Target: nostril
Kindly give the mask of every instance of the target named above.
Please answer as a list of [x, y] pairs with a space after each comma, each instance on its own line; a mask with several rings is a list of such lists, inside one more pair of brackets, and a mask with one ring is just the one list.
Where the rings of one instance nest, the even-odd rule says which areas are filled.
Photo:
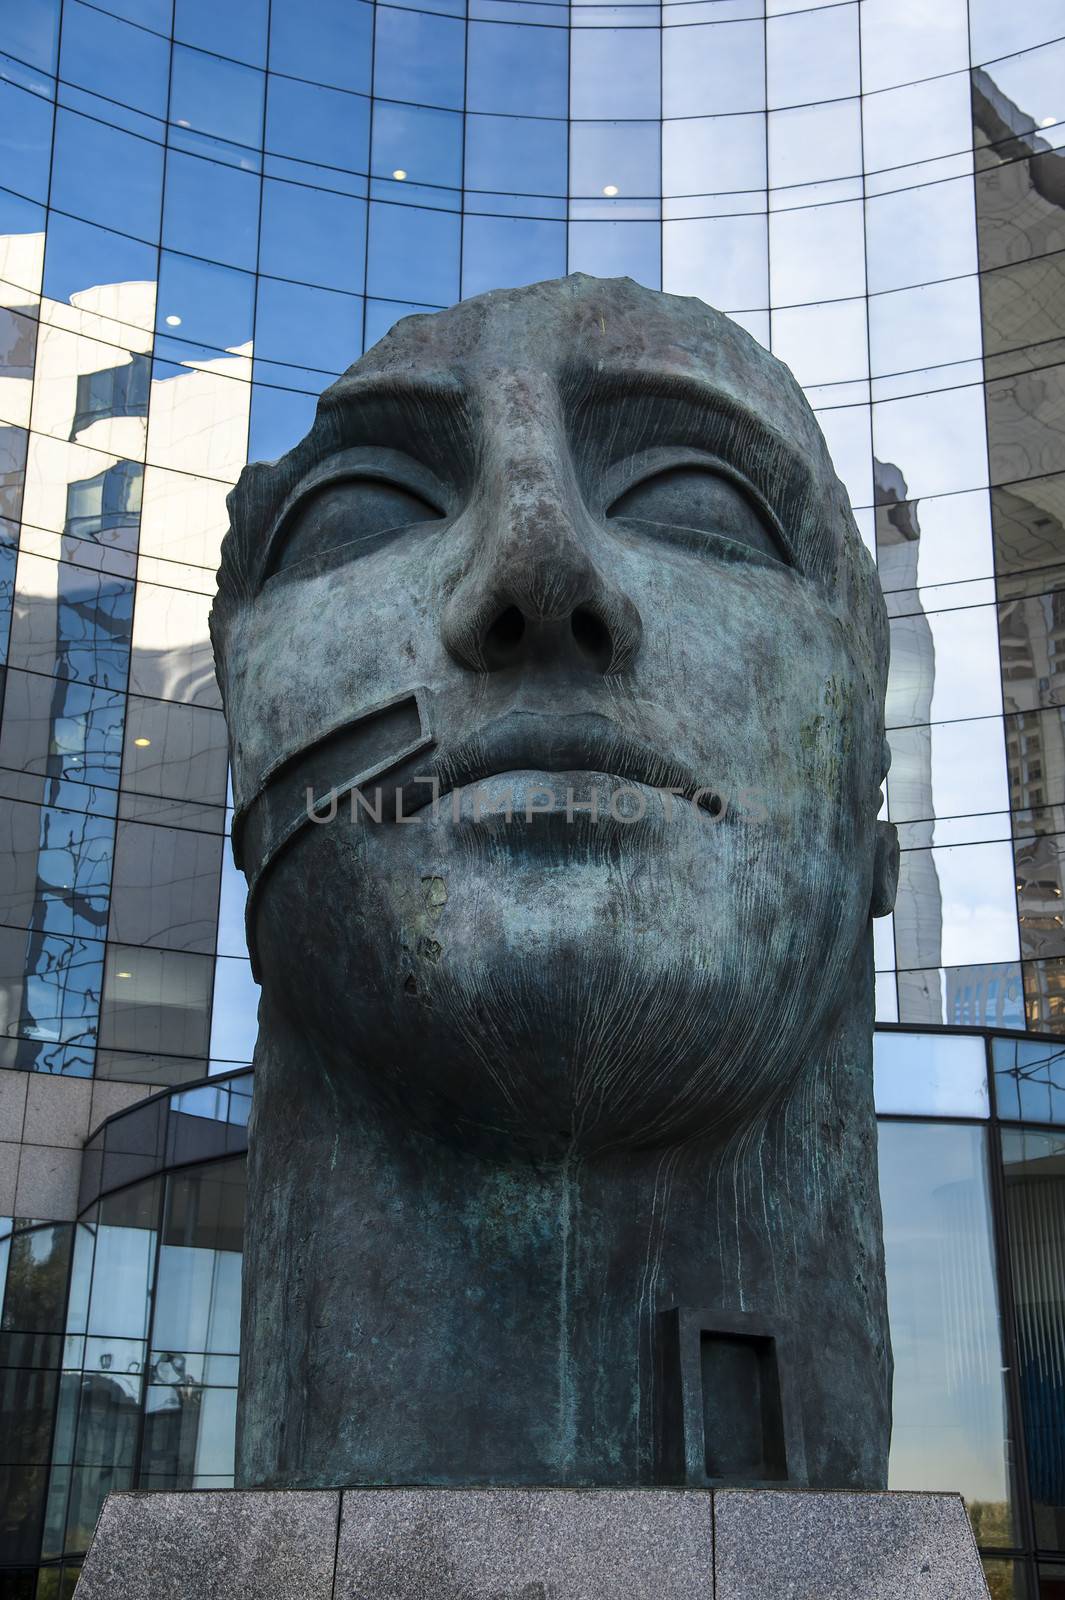
[[500, 613], [487, 630], [484, 641], [483, 652], [486, 663], [490, 669], [505, 666], [512, 662], [525, 633], [526, 625], [525, 617], [517, 606], [510, 606]]
[[613, 641], [608, 627], [594, 612], [585, 607], [578, 607], [573, 613], [571, 620], [572, 633], [579, 650], [601, 671], [607, 671], [613, 658]]

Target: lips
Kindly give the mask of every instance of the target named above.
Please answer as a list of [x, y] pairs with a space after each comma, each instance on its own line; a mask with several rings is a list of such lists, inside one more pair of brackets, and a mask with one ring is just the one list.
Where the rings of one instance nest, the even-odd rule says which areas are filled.
[[691, 801], [704, 786], [686, 766], [623, 730], [611, 717], [593, 712], [558, 716], [518, 710], [484, 725], [475, 734], [440, 752], [425, 768], [416, 782], [403, 785], [403, 811], [408, 817], [430, 805], [434, 799], [501, 774], [520, 771], [604, 773], [627, 782], [674, 791]]

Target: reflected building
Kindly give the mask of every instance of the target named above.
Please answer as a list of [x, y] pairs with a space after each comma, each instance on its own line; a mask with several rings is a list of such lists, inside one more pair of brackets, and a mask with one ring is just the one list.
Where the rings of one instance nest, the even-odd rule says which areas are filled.
[[232, 0], [23, 0], [0, 20], [0, 1425], [0, 1600], [56, 1600], [67, 1593], [108, 1487], [226, 1485], [232, 1472], [243, 1149], [257, 998], [243, 937], [243, 885], [231, 862], [225, 733], [206, 630], [228, 493], [246, 458], [275, 458], [307, 430], [319, 391], [400, 317], [490, 289], [578, 271], [621, 275], [718, 305], [791, 366], [815, 407], [887, 593], [893, 638], [886, 807], [904, 847], [896, 916], [876, 923], [878, 1095], [896, 1370], [893, 1483], [963, 1490], [997, 1597], [1065, 1594], [1065, 1427], [1060, 1256], [1065, 1073], [1054, 1037], [1065, 1034], [1065, 47], [1055, 0], [1007, 8], [992, 0], [683, 0], [609, 7], [552, 0]]

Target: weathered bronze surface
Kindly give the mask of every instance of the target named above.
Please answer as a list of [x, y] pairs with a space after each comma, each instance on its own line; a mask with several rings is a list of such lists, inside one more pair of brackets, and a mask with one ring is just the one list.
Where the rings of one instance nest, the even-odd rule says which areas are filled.
[[251, 1156], [238, 1481], [250, 1485], [783, 1483], [874, 1488], [886, 1482], [890, 1379], [871, 1080], [872, 916], [891, 909], [897, 853], [891, 828], [878, 822], [888, 630], [878, 583], [810, 408], [787, 369], [720, 313], [631, 283], [572, 276], [406, 319], [323, 395], [310, 435], [278, 463], [249, 466], [234, 493], [212, 626], [229, 724], [236, 804], [235, 848], [250, 881], [249, 936], [262, 989]]

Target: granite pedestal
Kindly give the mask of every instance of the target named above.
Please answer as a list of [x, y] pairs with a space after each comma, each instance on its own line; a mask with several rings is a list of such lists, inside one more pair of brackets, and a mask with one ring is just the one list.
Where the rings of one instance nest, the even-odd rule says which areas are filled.
[[988, 1600], [981, 1565], [960, 1496], [946, 1494], [657, 1489], [385, 1489], [112, 1494], [105, 1503], [74, 1600], [342, 1600], [755, 1600]]

